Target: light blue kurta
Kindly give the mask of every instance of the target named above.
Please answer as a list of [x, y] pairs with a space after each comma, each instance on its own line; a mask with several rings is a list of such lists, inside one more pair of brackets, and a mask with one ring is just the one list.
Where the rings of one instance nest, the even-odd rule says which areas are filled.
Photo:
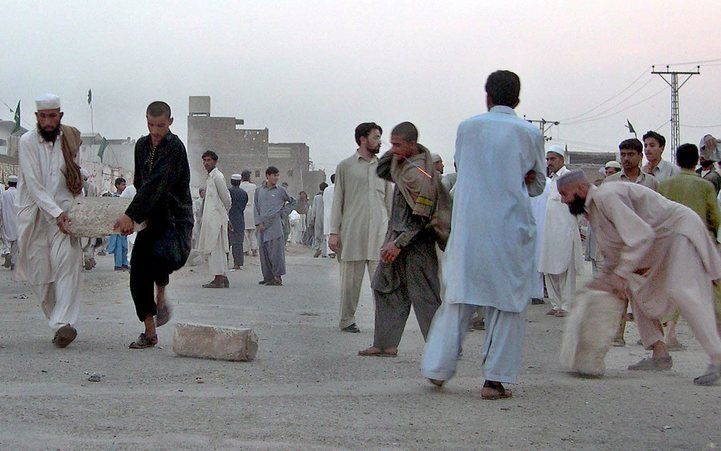
[[[544, 140], [538, 129], [516, 115], [512, 108], [497, 105], [487, 113], [467, 119], [460, 124], [457, 133], [455, 160], [458, 168], [453, 211], [451, 233], [445, 254], [443, 275], [446, 292], [445, 302], [490, 306], [502, 311], [523, 312], [533, 293], [533, 278], [537, 275], [534, 263], [536, 227], [528, 195], [535, 196], [542, 194], [545, 184]], [[524, 175], [531, 170], [536, 171], [536, 182], [529, 186], [524, 183]]]

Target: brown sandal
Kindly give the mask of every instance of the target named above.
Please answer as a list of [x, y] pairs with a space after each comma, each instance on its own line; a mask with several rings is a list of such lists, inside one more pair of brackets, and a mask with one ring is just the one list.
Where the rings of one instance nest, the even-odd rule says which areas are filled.
[[506, 390], [500, 382], [486, 380], [483, 387], [481, 391], [481, 398], [487, 400], [494, 400], [510, 398], [512, 397], [512, 390]]
[[386, 352], [386, 350], [382, 349], [373, 346], [366, 349], [359, 351], [358, 354], [360, 356], [364, 356], [387, 357], [397, 357], [397, 351], [394, 353], [390, 352]]
[[157, 334], [151, 336], [147, 336], [145, 333], [141, 333], [136, 341], [132, 342], [129, 346], [129, 349], [143, 349], [153, 347], [158, 343], [158, 339]]

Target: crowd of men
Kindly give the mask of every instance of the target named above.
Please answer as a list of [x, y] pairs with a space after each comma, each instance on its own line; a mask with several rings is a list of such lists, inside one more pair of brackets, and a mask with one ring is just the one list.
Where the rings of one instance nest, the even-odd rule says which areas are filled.
[[[412, 306], [426, 344], [421, 373], [439, 388], [453, 377], [466, 333], [479, 320], [486, 332], [482, 351], [483, 399], [501, 399], [513, 396], [506, 385], [515, 383], [520, 372], [527, 305], [543, 303], [546, 291], [553, 317], [566, 317], [573, 307], [584, 253], [593, 266], [594, 280], [585, 288], [605, 291], [631, 307], [633, 315], [623, 315], [614, 344], [623, 346], [626, 319], [635, 318], [643, 346], [653, 354], [628, 368], [632, 370], [666, 370], [673, 366], [669, 351], [683, 348], [676, 335], [676, 324], [682, 315], [711, 359], [709, 367], [694, 383], [707, 386], [721, 377], [721, 341], [717, 319], [720, 298], [714, 284], [721, 276], [721, 258], [715, 244], [721, 218], [717, 201], [721, 180], [715, 164], [721, 159], [720, 142], [708, 134], [699, 147], [687, 143], [674, 150], [678, 167], [662, 159], [666, 139], [655, 131], [619, 143], [620, 162], [607, 162], [601, 180], [591, 183], [584, 172], [567, 168], [565, 148], [545, 145], [542, 133], [514, 112], [520, 100], [520, 78], [511, 71], [495, 71], [485, 84], [487, 112], [463, 121], [458, 127], [454, 165], [456, 172], [444, 176], [444, 161], [419, 142], [417, 126], [403, 121], [390, 131], [391, 150], [380, 156], [382, 126], [370, 121], [355, 128], [356, 151], [339, 163], [334, 173], [312, 198], [302, 191], [296, 200], [280, 181], [279, 169], [269, 166], [260, 187], [250, 181], [250, 170], [231, 175], [228, 188], [215, 152], [208, 150], [200, 157], [208, 175], [195, 202], [191, 198], [189, 162], [183, 142], [169, 130], [173, 122], [170, 105], [156, 100], [145, 110], [149, 134], [136, 141], [134, 183], [117, 178], [113, 195], [132, 199], [125, 213], [116, 219], [106, 248], [115, 255], [115, 270], [130, 270], [130, 291], [143, 331], [129, 348], [150, 348], [158, 344], [156, 329], [171, 320], [172, 312], [165, 294], [170, 274], [184, 266], [193, 248], [207, 258], [210, 280], [203, 288], [229, 288], [228, 271], [244, 269], [244, 256], [259, 256], [263, 286], [281, 286], [286, 272], [286, 246], [289, 241], [312, 246], [315, 257], [335, 257], [339, 263], [340, 282], [338, 327], [341, 332], [360, 333], [355, 317], [366, 272], [374, 298], [375, 320], [372, 346], [357, 352], [361, 356], [395, 357]], [[80, 133], [63, 123], [59, 97], [45, 94], [36, 101], [38, 127], [20, 138], [20, 177], [11, 177], [1, 199], [3, 253], [18, 279], [28, 281], [47, 318], [57, 347], [68, 346], [77, 336], [81, 271], [85, 249], [80, 239], [69, 234], [68, 211], [75, 196], [91, 195], [78, 156]], [[134, 235], [129, 264], [127, 236]]]

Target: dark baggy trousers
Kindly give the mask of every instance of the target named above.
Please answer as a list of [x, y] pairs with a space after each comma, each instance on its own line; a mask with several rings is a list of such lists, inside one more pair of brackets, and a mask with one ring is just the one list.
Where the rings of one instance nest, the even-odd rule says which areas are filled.
[[412, 306], [425, 340], [436, 311], [441, 304], [437, 257], [433, 238], [424, 234], [401, 251], [396, 260], [389, 265], [383, 263], [379, 264], [372, 284], [375, 301], [375, 321], [374, 346], [381, 349], [398, 347]]
[[130, 283], [130, 289], [138, 318], [143, 322], [148, 315], [157, 315], [157, 306], [155, 300], [155, 283], [159, 286], [167, 286], [169, 282], [169, 275], [184, 265], [189, 255], [192, 235], [192, 224], [180, 224], [159, 230], [151, 227], [138, 232], [131, 256]]
[[229, 231], [229, 241], [231, 248], [234, 264], [236, 266], [243, 266], [244, 262], [244, 255], [243, 251], [244, 237], [245, 231], [242, 227], [239, 231], [234, 228], [233, 230]]

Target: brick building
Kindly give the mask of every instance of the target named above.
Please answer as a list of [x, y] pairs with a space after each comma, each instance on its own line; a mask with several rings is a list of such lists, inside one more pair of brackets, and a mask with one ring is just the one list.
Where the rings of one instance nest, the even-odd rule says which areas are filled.
[[[189, 101], [188, 132], [188, 153], [191, 169], [191, 185], [195, 188], [201, 186], [207, 176], [200, 157], [204, 151], [211, 150], [217, 153], [219, 157], [218, 167], [224, 174], [229, 185], [231, 175], [247, 169], [251, 171], [251, 180], [258, 185], [264, 180], [266, 168], [271, 165], [278, 167], [281, 176], [280, 181], [288, 183], [291, 195], [296, 196], [300, 191], [315, 192], [319, 183], [325, 179], [325, 173], [321, 171], [314, 171], [309, 156], [309, 147], [304, 143], [269, 143], [269, 128], [259, 129], [243, 128], [244, 120], [233, 117], [212, 117], [210, 110], [210, 96], [190, 96]], [[314, 182], [321, 177], [321, 181]]]

